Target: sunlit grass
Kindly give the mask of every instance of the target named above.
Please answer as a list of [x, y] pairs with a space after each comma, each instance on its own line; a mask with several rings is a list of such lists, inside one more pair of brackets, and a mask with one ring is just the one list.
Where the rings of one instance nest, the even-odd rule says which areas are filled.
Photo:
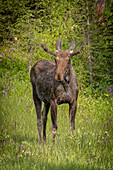
[[47, 143], [40, 143], [39, 141], [36, 123], [36, 116], [34, 104], [32, 98], [32, 93], [31, 84], [28, 82], [18, 82], [14, 81], [8, 90], [3, 92], [0, 98], [0, 133], [1, 131], [0, 140], [0, 169], [52, 169], [103, 169], [113, 169], [113, 141], [112, 143], [113, 135], [113, 99], [108, 97], [100, 97], [96, 99], [91, 96], [88, 97], [80, 95], [78, 101], [78, 108], [75, 123], [76, 123], [74, 132], [70, 134], [69, 127], [69, 118], [68, 105], [63, 105], [59, 106], [58, 111], [58, 129], [55, 143], [53, 146], [52, 140], [51, 119], [50, 112], [48, 116], [47, 129]]

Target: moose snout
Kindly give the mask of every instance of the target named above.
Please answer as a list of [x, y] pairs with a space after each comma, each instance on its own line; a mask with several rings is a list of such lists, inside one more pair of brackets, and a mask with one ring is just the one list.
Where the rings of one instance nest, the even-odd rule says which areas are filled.
[[63, 74], [59, 73], [58, 73], [56, 74], [55, 75], [55, 80], [58, 81], [63, 81], [64, 77], [63, 79]]

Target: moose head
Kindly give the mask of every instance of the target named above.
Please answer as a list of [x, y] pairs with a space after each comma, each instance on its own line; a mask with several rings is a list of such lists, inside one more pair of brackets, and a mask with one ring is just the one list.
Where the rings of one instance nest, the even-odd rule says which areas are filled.
[[42, 47], [46, 52], [51, 54], [55, 56], [54, 60], [55, 59], [56, 66], [55, 79], [57, 81], [63, 81], [66, 77], [66, 76], [69, 71], [70, 61], [71, 57], [80, 53], [80, 51], [85, 47], [83, 46], [77, 51], [73, 52], [74, 48], [75, 48], [75, 44], [74, 40], [73, 40], [69, 49], [67, 50], [61, 50], [61, 40], [58, 40], [56, 43], [56, 53], [53, 52], [48, 50], [48, 48], [44, 45], [46, 44], [41, 44]]

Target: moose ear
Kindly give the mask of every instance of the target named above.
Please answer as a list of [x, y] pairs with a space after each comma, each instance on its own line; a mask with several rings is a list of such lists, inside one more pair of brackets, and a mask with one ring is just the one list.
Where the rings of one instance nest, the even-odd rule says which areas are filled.
[[70, 51], [70, 53], [72, 53], [75, 47], [75, 41], [73, 40], [69, 49]]
[[61, 49], [61, 40], [58, 40], [56, 43], [56, 51]]

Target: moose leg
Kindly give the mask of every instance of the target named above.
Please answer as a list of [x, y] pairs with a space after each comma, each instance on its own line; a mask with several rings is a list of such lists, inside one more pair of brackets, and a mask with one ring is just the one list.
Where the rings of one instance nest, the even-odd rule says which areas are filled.
[[43, 138], [46, 142], [46, 131], [47, 117], [48, 113], [50, 105], [51, 104], [44, 104], [43, 117]]
[[39, 133], [40, 141], [42, 141], [42, 138], [41, 133], [42, 127], [41, 114], [41, 109], [42, 103], [37, 94], [35, 86], [33, 84], [33, 98], [36, 110], [37, 118], [37, 128]]
[[74, 130], [75, 128], [75, 117], [77, 106], [77, 101], [74, 101], [73, 103], [69, 105], [69, 112], [70, 126], [70, 131]]
[[51, 105], [51, 112], [52, 126], [53, 140], [53, 144], [55, 141], [55, 139], [57, 127], [57, 104], [54, 102], [52, 102]]

